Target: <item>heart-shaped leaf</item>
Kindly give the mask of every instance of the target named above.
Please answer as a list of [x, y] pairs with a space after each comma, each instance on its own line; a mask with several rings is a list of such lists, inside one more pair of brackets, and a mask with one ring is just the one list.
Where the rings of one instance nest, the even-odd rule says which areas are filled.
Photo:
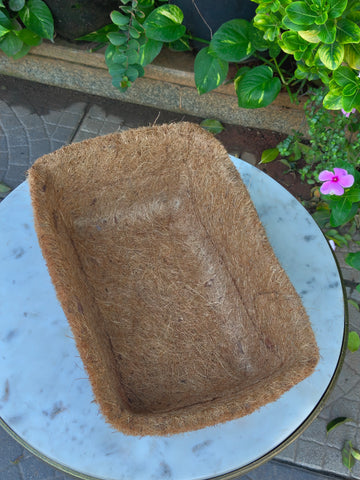
[[234, 19], [222, 24], [220, 28], [215, 33], [210, 44], [210, 50], [214, 52], [220, 59], [230, 62], [239, 62], [251, 56], [254, 52], [255, 48], [252, 42], [252, 36], [251, 31], [253, 27], [249, 22], [243, 19]]
[[145, 31], [148, 38], [164, 42], [174, 42], [183, 36], [187, 28], [182, 24], [183, 18], [183, 14], [179, 7], [175, 5], [166, 4], [159, 7], [152, 11], [145, 21], [144, 24]]
[[140, 65], [145, 66], [151, 63], [161, 51], [163, 44], [164, 43], [156, 40], [149, 39], [140, 47], [139, 54], [139, 61]]
[[227, 75], [229, 66], [227, 62], [210, 53], [210, 47], [205, 47], [199, 51], [195, 59], [194, 65], [195, 83], [199, 94], [203, 94], [217, 88], [225, 79]]
[[53, 39], [54, 31], [54, 25], [53, 18], [51, 12], [46, 4], [41, 0], [28, 0], [22, 10], [20, 10], [19, 15], [22, 21], [27, 28], [42, 37], [51, 40]]
[[244, 108], [260, 108], [269, 105], [278, 95], [281, 89], [281, 82], [277, 77], [273, 78], [273, 72], [271, 68], [264, 65], [260, 65], [248, 71], [239, 81], [236, 86], [236, 91], [238, 98], [238, 106]]

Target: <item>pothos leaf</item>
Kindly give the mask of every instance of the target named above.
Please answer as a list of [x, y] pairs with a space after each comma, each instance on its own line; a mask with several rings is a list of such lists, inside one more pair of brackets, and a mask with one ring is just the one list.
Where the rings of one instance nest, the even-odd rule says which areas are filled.
[[220, 121], [216, 119], [204, 119], [200, 124], [200, 126], [212, 133], [216, 135], [217, 134], [221, 133], [224, 129], [224, 128]]
[[246, 72], [245, 74], [236, 85], [236, 91], [238, 98], [238, 105], [242, 108], [260, 108], [269, 105], [278, 95], [281, 89], [281, 83], [278, 77], [273, 77], [273, 72], [271, 68], [264, 65], [260, 65]]
[[358, 270], [360, 270], [360, 252], [356, 252], [354, 253], [350, 253], [346, 256], [345, 261], [347, 264], [354, 268]]
[[337, 417], [328, 423], [326, 427], [327, 434], [328, 434], [337, 427], [345, 423], [353, 421], [352, 420], [352, 419], [348, 417]]
[[269, 163], [275, 160], [279, 154], [279, 152], [278, 148], [273, 148], [262, 151], [261, 159], [260, 163], [262, 164]]
[[350, 331], [348, 337], [348, 349], [352, 352], [353, 352], [357, 351], [360, 347], [360, 338], [357, 332], [353, 331]]
[[205, 47], [199, 51], [195, 59], [194, 65], [195, 83], [199, 94], [204, 94], [216, 88], [223, 83], [227, 76], [229, 65], [227, 61], [223, 60], [210, 52], [210, 47]]

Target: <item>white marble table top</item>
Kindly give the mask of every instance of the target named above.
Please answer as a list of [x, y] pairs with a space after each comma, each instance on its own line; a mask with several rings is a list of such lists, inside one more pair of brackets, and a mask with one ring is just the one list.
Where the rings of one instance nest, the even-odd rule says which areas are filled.
[[15, 436], [50, 462], [75, 474], [109, 480], [143, 480], [147, 479], [200, 480], [232, 472], [266, 456], [298, 431], [327, 391], [338, 365], [344, 334], [344, 299], [340, 276], [332, 252], [320, 230], [307, 212], [283, 187], [256, 168], [231, 156], [247, 187], [275, 252], [297, 290], [310, 317], [320, 351], [320, 360], [314, 373], [276, 401], [243, 418], [193, 432], [166, 437], [132, 437], [113, 430], [104, 420], [93, 400], [92, 391], [64, 314], [58, 302], [40, 250], [34, 228], [28, 185], [25, 181], [0, 204], [0, 417]]

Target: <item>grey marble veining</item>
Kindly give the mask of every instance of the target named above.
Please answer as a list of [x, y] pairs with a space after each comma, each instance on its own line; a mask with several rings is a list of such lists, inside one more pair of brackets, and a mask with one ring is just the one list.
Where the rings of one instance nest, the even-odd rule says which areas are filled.
[[284, 189], [269, 177], [241, 160], [232, 158], [246, 184], [275, 252], [301, 297], [311, 320], [320, 350], [321, 359], [313, 375], [294, 387], [278, 400], [243, 418], [194, 432], [168, 437], [130, 437], [115, 431], [106, 424], [93, 401], [92, 391], [65, 317], [58, 302], [39, 248], [33, 225], [31, 206], [27, 183], [21, 184], [0, 206], [0, 358], [0, 416], [15, 433], [31, 446], [52, 460], [73, 470], [106, 480], [168, 478], [179, 480], [204, 479], [234, 470], [261, 457], [293, 433], [312, 411], [325, 392], [336, 368], [342, 341], [344, 324], [344, 301], [339, 275], [331, 250], [321, 232], [303, 207]]

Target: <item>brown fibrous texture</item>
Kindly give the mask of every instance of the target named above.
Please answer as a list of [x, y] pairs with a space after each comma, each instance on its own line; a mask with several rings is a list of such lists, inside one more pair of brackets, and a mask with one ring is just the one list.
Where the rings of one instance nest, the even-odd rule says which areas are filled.
[[136, 129], [92, 139], [68, 146], [38, 159], [28, 173], [37, 235], [58, 297], [73, 332], [77, 347], [89, 376], [95, 397], [105, 418], [114, 428], [131, 435], [167, 435], [198, 429], [244, 416], [275, 400], [314, 371], [319, 355], [311, 325], [300, 298], [274, 253], [246, 188], [223, 146], [209, 133], [194, 124], [184, 122]]

